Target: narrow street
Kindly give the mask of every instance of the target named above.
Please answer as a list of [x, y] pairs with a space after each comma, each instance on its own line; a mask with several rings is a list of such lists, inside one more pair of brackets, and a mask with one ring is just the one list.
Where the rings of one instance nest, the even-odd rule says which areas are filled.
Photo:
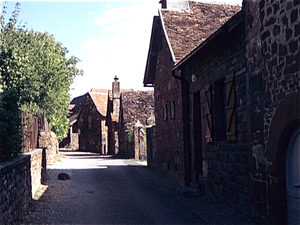
[[[41, 188], [41, 192], [36, 195], [29, 209], [28, 215], [24, 223], [29, 224], [209, 224], [250, 224], [251, 222], [247, 217], [221, 204], [217, 204], [210, 201], [203, 197], [185, 197], [190, 190], [183, 188], [171, 179], [162, 174], [157, 171], [147, 168], [146, 163], [130, 160], [116, 159], [91, 153], [61, 151], [62, 156], [62, 160], [55, 165], [48, 166], [48, 178], [45, 184]], [[63, 172], [70, 175], [70, 180], [58, 180], [57, 175]]]

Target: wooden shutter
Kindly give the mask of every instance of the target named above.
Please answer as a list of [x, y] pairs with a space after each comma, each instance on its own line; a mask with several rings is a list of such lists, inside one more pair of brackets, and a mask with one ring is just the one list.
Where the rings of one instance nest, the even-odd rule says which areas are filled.
[[213, 132], [213, 122], [212, 101], [212, 89], [210, 84], [205, 86], [205, 111], [206, 129], [206, 133], [205, 137], [207, 142], [212, 142]]
[[226, 94], [226, 103], [225, 107], [226, 113], [226, 131], [227, 141], [234, 141], [237, 139], [236, 136], [236, 110], [235, 91], [235, 85], [234, 74], [232, 73], [228, 75], [227, 74], [225, 82]]

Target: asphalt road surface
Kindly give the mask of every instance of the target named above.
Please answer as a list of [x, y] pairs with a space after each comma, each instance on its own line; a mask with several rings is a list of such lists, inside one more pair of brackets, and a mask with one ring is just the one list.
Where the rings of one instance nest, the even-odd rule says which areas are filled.
[[[222, 212], [222, 206], [216, 204], [205, 200], [201, 197], [184, 197], [185, 191], [175, 182], [161, 173], [147, 168], [146, 163], [131, 160], [115, 159], [91, 153], [81, 152], [70, 152], [66, 151], [60, 153], [64, 155], [61, 162], [47, 167], [48, 178], [35, 197], [29, 209], [28, 215], [24, 223], [29, 224], [205, 224], [209, 223], [230, 224], [234, 223], [238, 224], [251, 222], [248, 218], [231, 211], [226, 211]], [[70, 175], [70, 180], [58, 180], [57, 175], [63, 172]]]

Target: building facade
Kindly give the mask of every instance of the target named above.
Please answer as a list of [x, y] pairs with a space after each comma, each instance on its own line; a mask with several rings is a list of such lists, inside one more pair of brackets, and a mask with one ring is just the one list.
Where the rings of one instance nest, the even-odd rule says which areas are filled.
[[82, 104], [78, 117], [78, 130], [79, 150], [96, 152], [102, 154], [107, 154], [107, 129], [105, 125], [106, 117], [107, 93], [104, 93], [92, 91], [87, 93], [85, 101]]
[[[107, 104], [107, 115], [106, 124], [108, 128], [108, 154], [115, 155], [122, 157], [133, 158], [145, 160], [147, 157], [146, 145], [144, 139], [146, 135], [145, 132], [146, 126], [152, 125], [155, 123], [154, 116], [154, 102], [153, 91], [146, 91], [124, 90], [120, 89], [120, 84], [119, 80], [116, 76], [112, 85], [112, 89], [109, 93]], [[141, 141], [135, 141], [135, 136], [141, 136]], [[139, 132], [135, 133], [136, 126], [139, 126]]]
[[265, 1], [244, 1], [243, 5], [246, 30], [246, 44], [247, 72], [246, 83], [247, 90], [248, 138], [250, 191], [252, 214], [261, 219], [273, 223], [300, 223], [299, 192], [298, 182], [300, 178], [299, 171], [299, 155], [300, 143], [299, 138], [300, 116], [300, 40], [300, 1]]
[[[196, 188], [205, 190], [205, 194], [211, 198], [224, 202], [252, 216], [258, 223], [282, 224], [289, 223], [300, 224], [299, 202], [300, 190], [299, 156], [300, 142], [300, 34], [300, 1], [292, 1], [244, 0], [242, 9], [237, 10], [235, 15], [231, 16], [193, 49], [177, 60], [167, 60], [172, 48], [165, 50], [164, 39], [167, 47], [172, 46], [172, 35], [166, 36], [170, 28], [162, 14], [154, 19], [144, 82], [154, 84], [155, 96], [155, 114], [156, 118], [155, 135], [155, 154], [150, 164], [163, 170], [187, 185]], [[166, 106], [167, 100], [179, 102], [181, 119], [175, 130], [183, 132], [176, 139], [167, 133], [173, 129], [170, 124], [166, 123], [172, 114], [172, 106]], [[176, 151], [182, 156], [183, 167], [178, 167], [172, 157]], [[172, 86], [173, 78], [177, 78], [178, 85]], [[203, 26], [203, 22], [199, 16], [196, 23]], [[181, 177], [176, 176], [178, 169], [183, 171]], [[180, 147], [175, 147], [179, 140], [183, 143]], [[160, 36], [156, 34], [160, 28], [163, 32]], [[161, 54], [166, 56], [166, 60], [160, 60]], [[180, 34], [176, 34], [177, 39], [184, 39]], [[169, 150], [167, 146], [173, 146], [174, 150]], [[210, 13], [205, 10], [206, 18]], [[154, 41], [159, 37], [161, 42]], [[162, 92], [167, 95], [157, 95]], [[165, 140], [159, 140], [164, 135]]]
[[155, 117], [156, 121], [155, 130], [155, 150], [151, 151], [151, 157], [148, 161], [149, 166], [161, 169], [173, 177], [183, 185], [191, 185], [195, 186], [199, 185], [198, 179], [191, 176], [197, 176], [192, 174], [191, 168], [195, 161], [190, 162], [191, 158], [187, 149], [189, 145], [188, 136], [187, 136], [189, 127], [183, 125], [188, 123], [188, 116], [183, 109], [187, 108], [189, 103], [182, 95], [186, 92], [187, 85], [172, 73], [173, 66], [181, 60], [196, 47], [203, 42], [230, 18], [242, 8], [239, 6], [231, 6], [189, 1], [182, 1], [177, 3], [166, 1], [162, 1], [162, 9], [159, 9], [159, 16], [155, 16], [153, 20], [152, 30], [148, 55], [144, 79], [144, 86], [154, 86], [155, 110]]

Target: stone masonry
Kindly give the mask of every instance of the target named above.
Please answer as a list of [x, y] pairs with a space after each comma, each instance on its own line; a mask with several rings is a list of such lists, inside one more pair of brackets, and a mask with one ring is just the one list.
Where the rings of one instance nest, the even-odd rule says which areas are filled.
[[[121, 104], [120, 110], [121, 114], [120, 127], [119, 126], [120, 132], [120, 150], [125, 152], [125, 154], [127, 157], [140, 159], [140, 155], [135, 151], [133, 140], [130, 141], [128, 138], [129, 133], [131, 132], [138, 120], [145, 131], [146, 126], [153, 125], [155, 124], [154, 117], [154, 100], [153, 91], [135, 91], [131, 90], [129, 91], [125, 90], [121, 92], [121, 100], [120, 104]], [[146, 152], [144, 152], [142, 157], [146, 157]]]
[[[216, 200], [228, 203], [242, 210], [249, 208], [249, 177], [248, 154], [247, 119], [246, 114], [246, 85], [245, 81], [246, 71], [245, 47], [244, 38], [244, 29], [243, 22], [236, 22], [237, 24], [234, 29], [227, 33], [223, 33], [213, 39], [197, 53], [186, 64], [183, 69], [185, 80], [189, 82], [188, 90], [185, 94], [190, 108], [184, 109], [188, 115], [189, 133], [189, 156], [191, 186], [198, 188], [204, 185], [207, 196]], [[226, 110], [227, 94], [230, 90], [229, 82], [233, 85], [235, 92], [233, 92], [234, 100], [234, 116], [231, 122], [233, 131], [232, 133], [228, 133], [227, 129], [229, 121], [229, 114]], [[243, 17], [241, 12], [230, 22], [231, 23], [238, 21]], [[211, 107], [211, 112], [207, 115], [208, 107]], [[192, 80], [192, 76], [196, 76], [196, 79]], [[226, 30], [226, 26], [222, 30]], [[211, 117], [208, 122], [209, 115]]]
[[20, 224], [26, 214], [30, 202], [36, 191], [39, 187], [46, 174], [45, 172], [46, 168], [45, 166], [46, 162], [45, 153], [45, 149], [38, 149], [20, 156], [19, 156], [13, 161], [0, 164], [0, 224]]
[[246, 81], [249, 86], [247, 98], [247, 103], [249, 118], [249, 142], [251, 143], [249, 151], [252, 157], [250, 159], [250, 186], [253, 190], [251, 198], [252, 208], [252, 213], [262, 222], [270, 221], [272, 223], [285, 223], [286, 212], [285, 193], [285, 162], [287, 143], [290, 134], [297, 125], [300, 118], [299, 111], [300, 99], [299, 95], [300, 83], [300, 78], [299, 74], [300, 70], [300, 53], [299, 49], [300, 45], [300, 1], [296, 0], [292, 1], [274, 1], [263, 0], [259, 1], [244, 1], [245, 17], [248, 18], [246, 26], [247, 60], [247, 69], [249, 73]]

